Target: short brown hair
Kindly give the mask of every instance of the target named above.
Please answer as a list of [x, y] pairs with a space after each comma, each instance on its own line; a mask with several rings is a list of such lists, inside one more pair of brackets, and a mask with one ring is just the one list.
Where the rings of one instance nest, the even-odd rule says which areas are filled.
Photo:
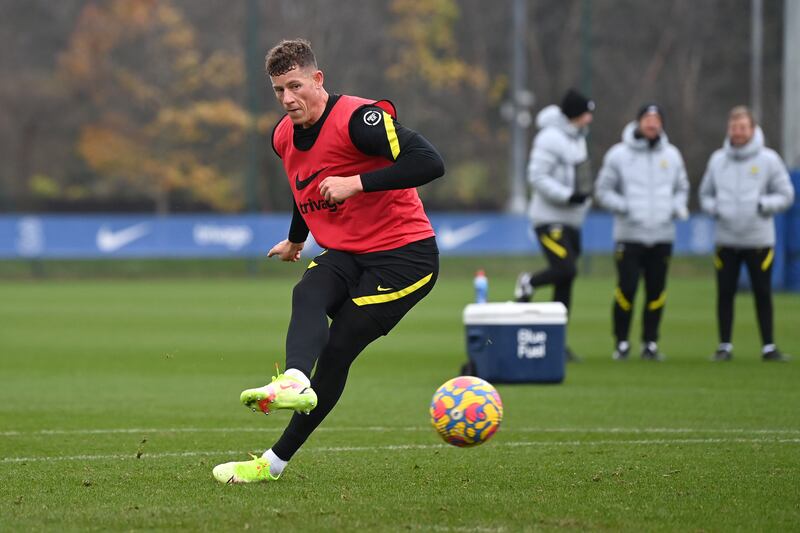
[[310, 66], [317, 68], [317, 62], [309, 41], [299, 38], [291, 40], [283, 40], [269, 51], [266, 56], [265, 63], [266, 69], [269, 76], [279, 76], [291, 70], [296, 67], [299, 68]]
[[754, 116], [752, 112], [748, 107], [743, 105], [733, 107], [729, 113], [728, 122], [745, 117], [750, 120], [751, 127], [756, 127], [756, 122]]

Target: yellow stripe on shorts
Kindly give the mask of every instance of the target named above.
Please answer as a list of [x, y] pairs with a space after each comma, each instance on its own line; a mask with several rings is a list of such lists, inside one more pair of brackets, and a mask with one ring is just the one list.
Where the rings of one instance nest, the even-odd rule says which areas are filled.
[[[309, 264], [307, 268], [307, 270], [312, 268], [318, 266], [318, 262], [317, 264], [313, 259]], [[328, 249], [325, 249], [320, 253], [318, 257], [328, 252]]]
[[431, 281], [433, 274], [433, 272], [413, 284], [403, 289], [394, 292], [371, 295], [364, 296], [351, 299], [355, 304], [359, 306], [378, 304], [390, 302], [406, 296], [414, 292]]
[[541, 235], [540, 239], [543, 245], [563, 260], [568, 254], [566, 248], [556, 242], [547, 235]]

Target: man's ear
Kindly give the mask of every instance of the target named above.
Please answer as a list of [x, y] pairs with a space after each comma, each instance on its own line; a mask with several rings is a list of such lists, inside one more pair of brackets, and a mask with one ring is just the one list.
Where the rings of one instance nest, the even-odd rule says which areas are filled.
[[312, 76], [312, 78], [314, 81], [316, 88], [318, 89], [322, 87], [324, 82], [324, 75], [322, 71], [320, 70], [316, 70]]

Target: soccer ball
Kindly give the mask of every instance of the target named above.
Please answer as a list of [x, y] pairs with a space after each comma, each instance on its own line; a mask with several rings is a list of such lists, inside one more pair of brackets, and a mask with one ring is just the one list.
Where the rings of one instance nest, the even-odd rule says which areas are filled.
[[503, 408], [500, 396], [492, 385], [480, 378], [469, 376], [461, 376], [449, 380], [437, 389], [433, 397], [430, 409], [431, 422], [444, 441], [457, 447], [467, 447], [481, 444], [489, 439], [498, 429], [502, 418]]

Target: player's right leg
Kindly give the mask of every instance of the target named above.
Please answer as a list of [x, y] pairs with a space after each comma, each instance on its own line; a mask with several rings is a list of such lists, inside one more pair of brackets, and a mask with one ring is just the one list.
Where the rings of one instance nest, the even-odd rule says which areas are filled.
[[659, 361], [665, 358], [664, 354], [658, 349], [659, 328], [666, 301], [666, 282], [669, 263], [672, 252], [672, 243], [662, 242], [646, 248], [643, 257], [644, 282], [646, 299], [643, 307], [642, 350], [642, 359]]
[[270, 450], [287, 463], [313, 432], [323, 421], [338, 402], [344, 389], [351, 364], [367, 345], [384, 334], [384, 329], [370, 315], [348, 300], [331, 323], [329, 340], [318, 361], [311, 383], [312, 387], [317, 391], [319, 402], [315, 409], [308, 415], [295, 414], [283, 434]]
[[643, 248], [641, 244], [629, 242], [617, 242], [615, 252], [615, 264], [617, 272], [617, 282], [614, 293], [614, 302], [612, 306], [613, 330], [615, 341], [615, 349], [611, 357], [616, 360], [627, 360], [630, 350], [629, 337], [632, 315], [632, 308], [639, 280]]
[[712, 356], [712, 360], [722, 362], [731, 360], [733, 351], [732, 338], [732, 327], [734, 315], [734, 301], [737, 290], [741, 261], [741, 256], [734, 248], [720, 247], [715, 251], [714, 262], [717, 285], [717, 312], [719, 343], [718, 348]]
[[[247, 407], [267, 413], [275, 409], [290, 409], [300, 413], [312, 413], [318, 403], [318, 397], [307, 377], [329, 340], [327, 316], [349, 299], [348, 275], [355, 274], [355, 263], [350, 264], [348, 255], [333, 252], [316, 257], [293, 290], [292, 313], [286, 344], [286, 371], [275, 376], [271, 383], [261, 387], [244, 390], [239, 398]], [[269, 449], [262, 457], [254, 457], [250, 460], [231, 462], [218, 465], [213, 469], [214, 478], [223, 483], [251, 483], [277, 480], [287, 462]], [[294, 415], [306, 418], [306, 414]]]

